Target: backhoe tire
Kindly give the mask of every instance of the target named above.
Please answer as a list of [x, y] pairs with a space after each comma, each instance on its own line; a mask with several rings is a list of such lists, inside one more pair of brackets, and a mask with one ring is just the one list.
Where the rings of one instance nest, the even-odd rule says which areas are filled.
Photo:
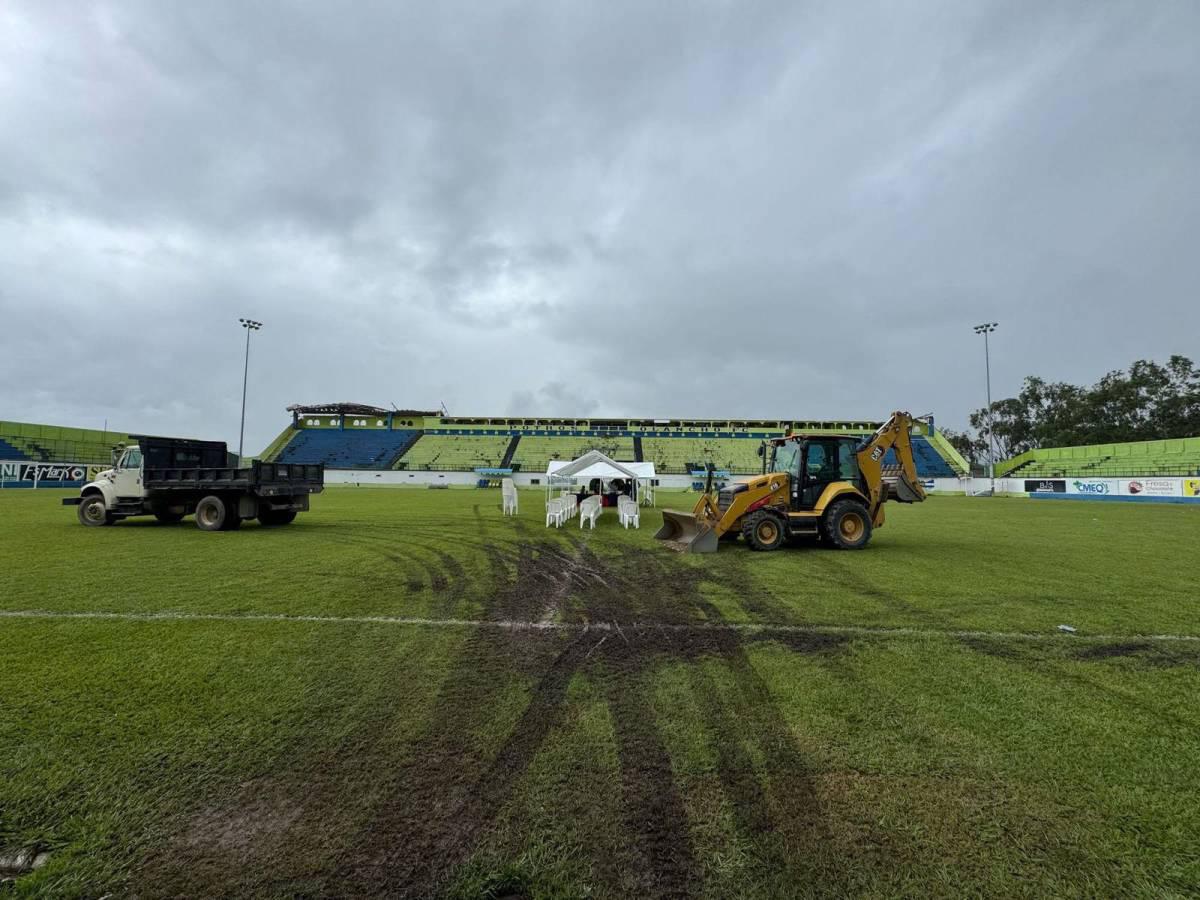
[[296, 518], [297, 512], [294, 510], [268, 510], [261, 511], [258, 517], [260, 525], [271, 527], [289, 524]]
[[784, 545], [787, 537], [787, 527], [782, 517], [776, 513], [766, 510], [758, 510], [744, 517], [741, 529], [742, 536], [751, 549], [757, 551], [773, 551]]
[[112, 514], [107, 511], [103, 496], [99, 494], [92, 494], [84, 497], [77, 507], [77, 515], [81, 524], [90, 527], [104, 526], [113, 524], [114, 520]]
[[194, 515], [197, 526], [200, 530], [211, 531], [226, 530], [227, 522], [231, 515], [226, 503], [223, 498], [215, 495], [208, 495], [201, 499], [197, 504]]
[[872, 523], [869, 511], [862, 503], [849, 499], [835, 501], [824, 514], [821, 524], [821, 535], [824, 541], [834, 548], [842, 550], [853, 550], [862, 549], [869, 542], [872, 532]]

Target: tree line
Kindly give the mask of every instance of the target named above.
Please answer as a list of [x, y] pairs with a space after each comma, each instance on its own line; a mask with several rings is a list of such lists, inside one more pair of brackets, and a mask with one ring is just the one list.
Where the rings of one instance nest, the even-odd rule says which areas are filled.
[[988, 457], [989, 435], [994, 436], [996, 459], [1003, 460], [1031, 449], [1200, 436], [1200, 372], [1186, 356], [1172, 355], [1166, 364], [1137, 359], [1127, 370], [1112, 370], [1090, 387], [1058, 382], [1048, 382], [1038, 376], [1026, 376], [1018, 396], [992, 402], [991, 409], [980, 408], [969, 415], [970, 431], [941, 430], [944, 436], [971, 464], [984, 464]]

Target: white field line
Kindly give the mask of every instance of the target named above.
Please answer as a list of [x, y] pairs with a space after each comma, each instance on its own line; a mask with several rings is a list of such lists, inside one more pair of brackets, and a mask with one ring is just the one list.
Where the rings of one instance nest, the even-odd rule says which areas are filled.
[[1131, 640], [1174, 642], [1200, 642], [1200, 635], [1180, 634], [1095, 633], [1025, 632], [815, 624], [735, 623], [687, 623], [629, 622], [623, 623], [603, 621], [580, 623], [514, 621], [510, 620], [435, 619], [418, 617], [295, 615], [259, 613], [233, 614], [214, 613], [66, 611], [38, 610], [0, 610], [0, 619], [49, 619], [154, 622], [245, 622], [312, 623], [339, 625], [379, 625], [440, 628], [471, 628], [507, 631], [531, 631], [583, 633], [592, 632], [614, 632], [625, 638], [625, 630], [634, 633], [645, 630], [686, 633], [732, 632], [750, 634], [839, 634], [890, 637], [973, 637], [1010, 640], [1114, 641]]

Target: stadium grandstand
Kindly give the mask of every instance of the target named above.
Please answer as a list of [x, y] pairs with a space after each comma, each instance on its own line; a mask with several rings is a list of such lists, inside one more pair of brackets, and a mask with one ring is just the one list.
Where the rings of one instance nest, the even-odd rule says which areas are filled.
[[[448, 417], [439, 411], [394, 410], [348, 403], [290, 407], [292, 421], [262, 454], [264, 461], [324, 463], [331, 468], [446, 472], [488, 470], [543, 473], [552, 460], [571, 460], [595, 449], [616, 460], [653, 462], [659, 474], [690, 474], [710, 467], [737, 475], [760, 472], [759, 448], [763, 440], [794, 431], [864, 435], [872, 433], [880, 423], [863, 421], [521, 418]], [[913, 441], [920, 473], [926, 477], [955, 477], [968, 474], [968, 465], [930, 423]]]
[[[391, 410], [353, 403], [288, 407], [293, 419], [260, 456], [264, 461], [323, 463], [332, 469], [467, 472], [480, 470], [543, 473], [552, 460], [570, 460], [596, 449], [617, 460], [653, 462], [659, 474], [689, 475], [711, 467], [734, 475], [760, 472], [760, 441], [792, 431], [870, 434], [879, 424], [866, 421], [498, 418], [448, 417], [439, 411]], [[1031, 450], [996, 465], [996, 476], [1013, 478], [1200, 477], [1200, 437]], [[114, 445], [132, 440], [127, 432], [0, 421], [0, 462], [109, 464]], [[970, 467], [933, 425], [923, 425], [913, 444], [919, 473], [928, 479], [968, 476]]]
[[0, 421], [0, 460], [57, 463], [107, 464], [111, 462], [111, 453], [115, 444], [129, 441], [129, 435], [123, 432], [94, 430], [48, 425]]
[[1079, 478], [1200, 476], [1200, 437], [1186, 438], [1031, 450], [998, 464], [996, 468], [997, 476], [1024, 478], [1073, 477]]

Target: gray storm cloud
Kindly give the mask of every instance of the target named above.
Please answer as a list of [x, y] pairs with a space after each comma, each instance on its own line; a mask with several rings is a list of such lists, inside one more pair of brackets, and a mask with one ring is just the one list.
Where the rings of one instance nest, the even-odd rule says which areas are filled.
[[1196, 356], [1194, 235], [1200, 230], [1200, 7], [1195, 4], [676, 4], [64, 3], [29, 1], [0, 6], [0, 418], [234, 438], [241, 395], [241, 314], [267, 323], [253, 342], [247, 447], [263, 447], [286, 420], [286, 404], [346, 399], [474, 414], [874, 417], [900, 405], [958, 426], [982, 398], [982, 354], [969, 326], [995, 318], [994, 389], [1003, 396], [1027, 373], [1087, 382], [1138, 357]]

